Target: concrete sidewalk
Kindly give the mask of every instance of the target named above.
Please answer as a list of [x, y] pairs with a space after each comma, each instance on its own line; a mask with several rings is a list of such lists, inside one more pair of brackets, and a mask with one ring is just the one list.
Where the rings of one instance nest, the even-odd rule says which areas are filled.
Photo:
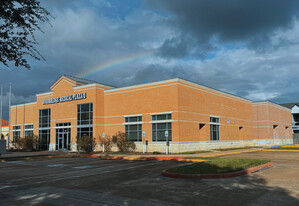
[[122, 154], [106, 153], [94, 154], [100, 157], [106, 157], [115, 158], [132, 159], [137, 158], [135, 159], [141, 158], [139, 159], [150, 157], [214, 157], [227, 155], [236, 154], [254, 152], [261, 151], [264, 149], [262, 148], [252, 148], [248, 149], [243, 149], [224, 151], [215, 151], [206, 153], [190, 154], [167, 154], [169, 155], [163, 154], [156, 155], [150, 154], [137, 154], [139, 155], [133, 154]]
[[187, 157], [214, 157], [235, 154], [246, 153], [260, 151], [263, 149], [261, 148], [252, 148], [250, 149], [243, 149], [224, 151], [215, 151], [207, 153], [189, 154], [167, 154], [169, 155], [163, 154], [158, 155], [148, 154], [122, 154], [108, 153], [110, 154], [104, 153], [82, 154], [75, 152], [48, 151], [21, 152], [8, 152], [0, 156], [0, 160], [13, 160], [29, 158], [48, 157], [96, 157], [114, 159], [124, 159], [133, 160], [144, 159], [153, 157], [158, 158], [156, 157], [161, 157], [161, 161], [163, 158], [172, 157], [182, 158]]

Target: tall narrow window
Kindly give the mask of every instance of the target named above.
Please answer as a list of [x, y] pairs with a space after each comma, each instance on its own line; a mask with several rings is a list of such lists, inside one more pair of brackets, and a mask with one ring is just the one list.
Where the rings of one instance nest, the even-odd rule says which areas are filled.
[[18, 139], [20, 138], [20, 126], [19, 125], [15, 125], [14, 127], [13, 125], [13, 131], [12, 129], [13, 135], [13, 142], [14, 142]]
[[[168, 138], [168, 141], [172, 141], [172, 115], [170, 114], [162, 114], [160, 115], [152, 115], [152, 141], [166, 141]], [[165, 132], [168, 131], [168, 137], [165, 137]]]
[[217, 117], [210, 117], [210, 135], [211, 141], [215, 141], [220, 140], [219, 133], [219, 118]]
[[129, 140], [138, 142], [141, 141], [142, 141], [142, 116], [131, 116], [129, 117], [125, 117], [125, 130], [126, 136]]
[[87, 136], [92, 137], [93, 135], [93, 103], [88, 103], [86, 104], [81, 104], [77, 105], [77, 135], [78, 137]]
[[41, 109], [43, 110], [39, 110], [39, 137], [40, 145], [39, 143], [40, 149], [41, 150], [48, 150], [49, 148], [50, 140], [50, 136], [51, 118], [51, 110], [49, 109]]

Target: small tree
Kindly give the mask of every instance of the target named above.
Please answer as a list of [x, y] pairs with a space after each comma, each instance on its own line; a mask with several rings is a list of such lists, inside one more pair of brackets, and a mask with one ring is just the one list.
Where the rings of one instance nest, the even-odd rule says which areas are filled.
[[36, 135], [28, 135], [30, 136], [26, 136], [26, 137], [21, 139], [22, 149], [27, 150], [34, 151], [32, 150], [37, 150], [39, 147], [39, 137]]
[[13, 143], [15, 149], [20, 150], [22, 149], [22, 142], [21, 137], [16, 137]]
[[136, 148], [136, 147], [135, 143], [127, 138], [125, 133], [120, 131], [119, 132], [112, 136], [112, 140], [115, 145], [117, 146], [119, 151], [122, 152], [134, 151]]
[[77, 139], [76, 144], [77, 142], [77, 150], [79, 151], [83, 151], [87, 153], [89, 153], [93, 151], [94, 151], [95, 147], [96, 147], [96, 143], [95, 138], [87, 136], [84, 136], [80, 137], [75, 138]]
[[34, 135], [30, 135], [23, 138], [20, 137], [15, 139], [14, 145], [17, 150], [30, 150], [28, 151], [38, 150], [39, 146], [39, 138], [38, 136], [33, 134]]
[[104, 145], [105, 152], [111, 152], [111, 151], [113, 144], [111, 136], [107, 135], [104, 139], [101, 135], [99, 138], [99, 142], [102, 147]]

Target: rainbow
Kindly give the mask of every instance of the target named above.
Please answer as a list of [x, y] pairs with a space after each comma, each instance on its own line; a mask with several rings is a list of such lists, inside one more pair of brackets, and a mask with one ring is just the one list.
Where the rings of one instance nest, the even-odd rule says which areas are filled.
[[91, 77], [89, 76], [95, 75], [100, 72], [106, 70], [110, 68], [124, 64], [137, 60], [144, 58], [150, 57], [153, 53], [152, 51], [148, 52], [145, 52], [136, 54], [128, 55], [130, 56], [123, 57], [116, 59], [111, 60], [107, 62], [103, 63], [100, 64], [91, 68], [85, 69], [80, 73], [76, 75], [83, 78]]

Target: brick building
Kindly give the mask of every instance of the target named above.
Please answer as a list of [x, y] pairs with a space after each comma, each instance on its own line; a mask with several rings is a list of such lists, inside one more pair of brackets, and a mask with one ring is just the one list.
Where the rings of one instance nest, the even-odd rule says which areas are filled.
[[126, 132], [127, 136], [136, 143], [138, 152], [142, 150], [142, 141], [148, 140], [148, 151], [165, 151], [167, 138], [170, 143], [170, 152], [181, 152], [208, 149], [250, 146], [267, 146], [292, 143], [292, 123], [291, 110], [270, 102], [262, 102], [254, 103], [250, 100], [187, 81], [180, 78], [126, 87], [117, 88], [92, 81], [66, 75], [59, 78], [51, 87], [51, 92], [36, 94], [36, 102], [11, 106], [11, 137], [12, 141], [16, 138], [32, 134], [39, 135], [42, 150], [75, 150], [75, 138], [83, 135], [92, 136], [97, 138], [103, 134], [112, 135], [119, 131]]

